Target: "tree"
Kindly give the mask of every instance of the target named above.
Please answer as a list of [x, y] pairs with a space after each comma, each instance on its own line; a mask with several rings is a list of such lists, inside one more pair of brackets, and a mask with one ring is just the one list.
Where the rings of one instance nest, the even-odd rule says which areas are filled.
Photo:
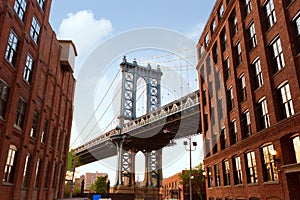
[[108, 184], [110, 183], [106, 180], [108, 180], [108, 176], [98, 176], [95, 181], [90, 187], [91, 191], [92, 190], [96, 193], [107, 193], [109, 189]]
[[[192, 187], [194, 192], [192, 193], [197, 193], [198, 197], [201, 199], [205, 199], [205, 177], [203, 174], [204, 170], [203, 169], [203, 163], [199, 163], [197, 166], [192, 169]], [[184, 170], [179, 176], [181, 181], [180, 183], [187, 188], [189, 188], [190, 173], [189, 170]]]

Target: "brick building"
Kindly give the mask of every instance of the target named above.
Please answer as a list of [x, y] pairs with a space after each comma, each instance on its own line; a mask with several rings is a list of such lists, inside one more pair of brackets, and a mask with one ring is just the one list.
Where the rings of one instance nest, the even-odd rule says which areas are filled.
[[178, 173], [168, 178], [164, 178], [162, 182], [162, 187], [160, 190], [160, 195], [162, 200], [169, 199], [176, 199], [183, 200], [184, 198], [184, 192], [183, 190], [184, 188], [182, 184], [180, 184], [180, 179], [179, 175], [182, 173]]
[[253, 199], [299, 199], [300, 177], [300, 78], [300, 0], [293, 0], [217, 0], [210, 17], [198, 42], [198, 64], [199, 84], [201, 99], [201, 115], [205, 157], [204, 162], [206, 173], [206, 191], [208, 199]]
[[107, 176], [108, 178], [108, 174], [106, 173], [98, 173], [96, 170], [96, 173], [85, 173], [84, 180], [85, 178], [85, 188], [83, 189], [89, 190], [92, 184], [96, 181], [97, 177], [105, 177]]
[[75, 80], [73, 76], [73, 70], [76, 53], [74, 45], [71, 41], [58, 41], [48, 21], [51, 4], [51, 0], [5, 0], [0, 2], [0, 131], [0, 181], [0, 199], [10, 200], [31, 199], [55, 199], [62, 196], [66, 169], [66, 165], [72, 121]]

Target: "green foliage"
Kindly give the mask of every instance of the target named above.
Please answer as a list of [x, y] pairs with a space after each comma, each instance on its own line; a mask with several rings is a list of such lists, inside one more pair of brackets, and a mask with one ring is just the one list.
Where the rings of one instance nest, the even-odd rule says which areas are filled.
[[108, 188], [108, 184], [107, 180], [108, 176], [99, 176], [95, 181], [90, 187], [91, 191], [92, 190], [96, 193], [107, 193], [108, 191], [107, 192]]
[[[197, 193], [201, 198], [201, 196], [204, 191], [201, 192], [201, 185], [203, 185], [205, 181], [205, 177], [203, 174], [204, 170], [203, 169], [203, 165], [202, 163], [198, 163], [200, 164], [198, 165], [192, 169], [192, 185], [194, 189], [193, 190], [197, 192]], [[189, 185], [190, 176], [190, 172], [189, 170], [188, 170], [183, 171], [179, 176], [181, 181], [180, 183], [185, 186], [188, 187], [189, 187], [190, 183]]]

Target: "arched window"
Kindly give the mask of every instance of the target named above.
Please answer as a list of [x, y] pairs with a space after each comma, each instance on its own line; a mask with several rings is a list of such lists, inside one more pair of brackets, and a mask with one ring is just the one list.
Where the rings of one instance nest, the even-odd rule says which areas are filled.
[[10, 144], [9, 149], [7, 156], [6, 163], [4, 171], [4, 175], [3, 182], [5, 182], [12, 183], [13, 181], [15, 169], [17, 157], [17, 147], [15, 145], [11, 145]]

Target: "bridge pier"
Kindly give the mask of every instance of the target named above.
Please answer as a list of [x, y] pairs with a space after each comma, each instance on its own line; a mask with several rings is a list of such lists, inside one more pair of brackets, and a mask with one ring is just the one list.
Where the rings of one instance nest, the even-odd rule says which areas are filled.
[[144, 153], [145, 157], [145, 167], [144, 180], [144, 184], [143, 182], [144, 187], [155, 187], [159, 188], [162, 184], [162, 149], [154, 151]]

